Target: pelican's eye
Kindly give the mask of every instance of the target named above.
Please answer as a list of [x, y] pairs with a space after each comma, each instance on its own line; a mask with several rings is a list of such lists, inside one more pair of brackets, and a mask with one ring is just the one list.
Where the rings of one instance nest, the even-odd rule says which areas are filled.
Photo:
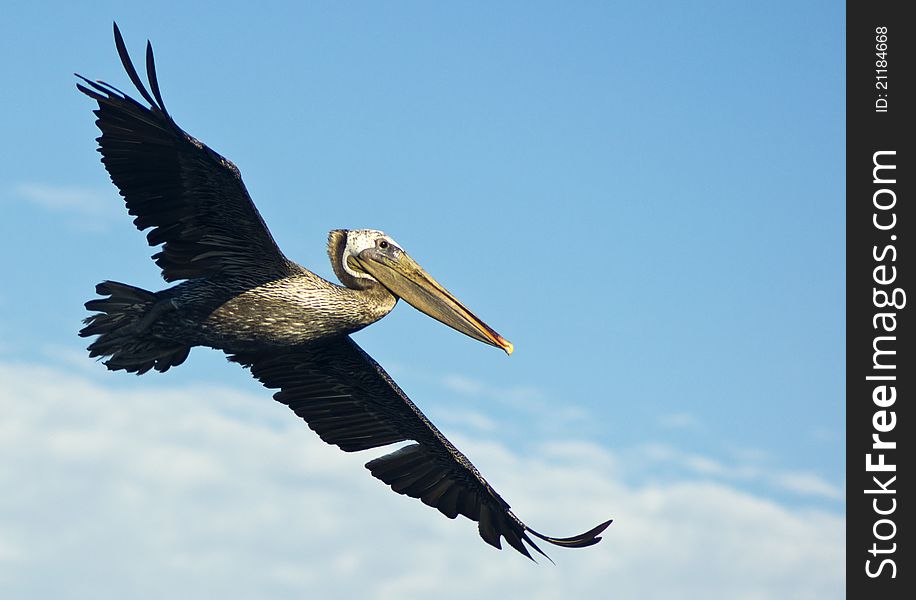
[[381, 240], [379, 243], [379, 247], [382, 249], [388, 249], [389, 247], [389, 242], [385, 240]]

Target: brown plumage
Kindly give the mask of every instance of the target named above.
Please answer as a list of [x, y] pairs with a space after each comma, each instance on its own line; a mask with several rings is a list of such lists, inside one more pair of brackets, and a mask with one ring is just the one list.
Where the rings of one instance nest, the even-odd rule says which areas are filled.
[[511, 352], [512, 345], [476, 317], [427, 274], [386, 234], [372, 230], [335, 230], [329, 234], [328, 251], [334, 271], [344, 286], [332, 284], [286, 258], [277, 246], [247, 192], [235, 165], [180, 129], [166, 109], [158, 85], [151, 45], [147, 44], [146, 62], [149, 92], [131, 62], [116, 24], [114, 30], [117, 49], [130, 79], [148, 106], [134, 100], [107, 83], [82, 80], [77, 89], [98, 102], [99, 152], [138, 229], [147, 231], [149, 245], [163, 247], [153, 257], [166, 281], [181, 283], [156, 293], [109, 280], [96, 286], [101, 298], [85, 303], [94, 314], [87, 318], [80, 336], [98, 336], [89, 347], [90, 357], [104, 357], [107, 368], [143, 374], [151, 369], [165, 371], [184, 362], [192, 346], [207, 346], [225, 351], [231, 360], [246, 366], [266, 387], [280, 390], [273, 396], [305, 420], [324, 441], [351, 452], [402, 442], [414, 442], [366, 464], [371, 473], [398, 493], [417, 498], [453, 519], [459, 514], [478, 522], [480, 536], [499, 549], [501, 538], [530, 559], [527, 544], [542, 554], [531, 535], [558, 546], [583, 547], [596, 543], [610, 521], [572, 538], [554, 538], [537, 533], [519, 520], [468, 459], [451, 444], [383, 370], [348, 335], [390, 313], [399, 298], [471, 337]]

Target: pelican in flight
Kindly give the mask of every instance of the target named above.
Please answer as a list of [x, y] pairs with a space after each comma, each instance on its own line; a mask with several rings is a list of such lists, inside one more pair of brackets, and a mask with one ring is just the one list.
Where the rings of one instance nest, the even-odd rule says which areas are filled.
[[511, 354], [513, 345], [482, 321], [426, 272], [388, 234], [372, 229], [330, 231], [327, 250], [334, 271], [343, 286], [328, 282], [282, 254], [248, 194], [235, 165], [181, 129], [166, 109], [159, 87], [150, 42], [146, 48], [147, 89], [132, 63], [116, 23], [115, 42], [123, 67], [145, 103], [141, 103], [107, 83], [81, 78], [78, 89], [98, 103], [96, 124], [103, 134], [97, 139], [103, 163], [140, 231], [146, 230], [149, 245], [162, 247], [153, 257], [166, 282], [181, 282], [157, 293], [109, 280], [95, 286], [100, 297], [84, 304], [92, 312], [79, 336], [98, 336], [88, 348], [91, 357], [102, 357], [108, 369], [142, 374], [152, 369], [163, 372], [182, 363], [195, 345], [223, 350], [231, 360], [245, 366], [267, 388], [278, 389], [273, 398], [289, 407], [325, 441], [349, 453], [404, 442], [412, 442], [365, 465], [372, 474], [400, 494], [416, 498], [452, 519], [460, 514], [478, 523], [479, 535], [489, 544], [500, 549], [502, 539], [523, 555], [532, 558], [525, 544], [546, 557], [530, 536], [561, 547], [584, 547], [597, 543], [610, 520], [582, 534], [564, 539], [543, 535], [525, 525], [471, 462], [431, 423], [383, 369], [349, 335], [386, 316], [401, 298], [417, 309], [464, 334]]

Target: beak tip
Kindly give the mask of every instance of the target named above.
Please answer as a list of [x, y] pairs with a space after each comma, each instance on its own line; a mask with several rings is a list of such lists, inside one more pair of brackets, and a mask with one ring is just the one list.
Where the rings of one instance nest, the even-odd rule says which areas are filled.
[[508, 356], [511, 356], [514, 351], [514, 345], [506, 340], [502, 340], [502, 344], [501, 346]]

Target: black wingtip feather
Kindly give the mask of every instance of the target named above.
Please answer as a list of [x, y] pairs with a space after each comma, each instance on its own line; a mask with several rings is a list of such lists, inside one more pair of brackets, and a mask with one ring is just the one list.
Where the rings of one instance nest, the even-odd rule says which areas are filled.
[[168, 117], [169, 116], [160, 92], [156, 71], [153, 51], [151, 43], [148, 39], [146, 50], [146, 61], [147, 75], [151, 88], [151, 90], [157, 101], [159, 107], [164, 115]]
[[[86, 87], [81, 84], [77, 83], [76, 86], [78, 90], [93, 99], [97, 101], [104, 101], [105, 97], [98, 93], [93, 90]], [[74, 74], [78, 77], [85, 80], [80, 74]]]
[[116, 46], [122, 63], [129, 77], [138, 91], [149, 104], [155, 108], [159, 107], [147, 90], [139, 76], [131, 60], [122, 36], [116, 22], [113, 22], [113, 28]]
[[555, 545], [564, 547], [577, 548], [587, 547], [598, 543], [601, 539], [600, 535], [614, 520], [609, 520], [602, 523], [588, 531], [576, 536], [565, 538], [556, 538], [544, 535], [526, 526], [526, 530], [536, 537]]
[[522, 541], [522, 538], [514, 531], [510, 530], [503, 533], [507, 542], [517, 551], [531, 560], [536, 562]]
[[[116, 98], [120, 101], [129, 103], [147, 110], [142, 105], [114, 85], [101, 80], [93, 81], [77, 73], [73, 74], [80, 79], [92, 89], [90, 89], [79, 83], [76, 84], [78, 90], [101, 103], [110, 103], [112, 98]], [[96, 116], [101, 116], [98, 111], [93, 111]]]

